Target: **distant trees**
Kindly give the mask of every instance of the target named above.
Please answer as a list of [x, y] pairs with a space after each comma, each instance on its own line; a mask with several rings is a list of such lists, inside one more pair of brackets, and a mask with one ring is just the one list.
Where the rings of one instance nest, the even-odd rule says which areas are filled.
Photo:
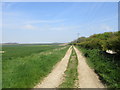
[[79, 39], [78, 37], [78, 41], [77, 39], [78, 43], [86, 41], [86, 37], [80, 37]]
[[75, 44], [80, 43], [86, 41], [86, 37], [82, 37], [78, 38], [78, 39], [71, 42], [70, 44], [72, 44], [77, 45]]

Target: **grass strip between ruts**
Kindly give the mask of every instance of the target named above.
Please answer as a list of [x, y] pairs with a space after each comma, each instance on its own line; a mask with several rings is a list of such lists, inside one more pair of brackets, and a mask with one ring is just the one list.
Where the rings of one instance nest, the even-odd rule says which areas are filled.
[[61, 88], [77, 88], [78, 86], [78, 81], [77, 83], [78, 79], [78, 74], [77, 69], [78, 63], [77, 56], [74, 49], [72, 50], [72, 54], [71, 54], [67, 68], [66, 72], [65, 70], [65, 75], [63, 83], [60, 85], [58, 86]]

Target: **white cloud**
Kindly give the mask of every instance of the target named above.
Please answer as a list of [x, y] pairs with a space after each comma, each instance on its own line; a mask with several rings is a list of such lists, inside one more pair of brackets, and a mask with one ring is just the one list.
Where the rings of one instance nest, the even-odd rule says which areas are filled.
[[23, 28], [23, 29], [32, 30], [36, 30], [38, 28], [30, 24], [26, 24], [28, 25], [24, 25]]

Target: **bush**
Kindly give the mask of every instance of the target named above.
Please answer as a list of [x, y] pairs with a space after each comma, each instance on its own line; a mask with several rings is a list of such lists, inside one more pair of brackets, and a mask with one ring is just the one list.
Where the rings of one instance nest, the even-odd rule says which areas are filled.
[[74, 45], [77, 45], [83, 47], [87, 49], [99, 49], [104, 51], [108, 50], [112, 50], [118, 53], [119, 55], [120, 51], [120, 46], [119, 48], [120, 42], [120, 31], [116, 32], [106, 32], [102, 34], [95, 34], [87, 38], [84, 37], [78, 38], [78, 43], [75, 43], [76, 41], [74, 43]]
[[120, 35], [119, 37], [115, 36], [114, 38], [110, 39], [108, 39], [107, 43], [108, 41], [108, 45], [106, 44], [108, 48], [119, 53], [120, 53]]
[[101, 47], [100, 40], [98, 39], [93, 39], [95, 40], [87, 41], [77, 44], [80, 46], [88, 49], [92, 49], [96, 48], [97, 49], [101, 49]]

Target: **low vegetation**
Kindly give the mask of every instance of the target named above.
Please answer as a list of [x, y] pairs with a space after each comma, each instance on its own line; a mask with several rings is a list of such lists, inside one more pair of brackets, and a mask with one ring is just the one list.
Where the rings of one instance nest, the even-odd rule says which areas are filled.
[[[92, 35], [89, 37], [81, 37], [75, 41], [74, 41], [69, 44], [73, 44], [77, 46], [83, 53], [86, 58], [87, 56], [87, 61], [88, 63], [95, 71], [99, 76], [103, 83], [107, 85], [107, 87], [114, 88], [119, 88], [120, 86], [120, 71], [119, 73], [120, 69], [120, 31], [116, 32], [107, 32], [100, 34], [96, 34]], [[106, 50], [110, 50], [115, 52], [117, 53], [111, 54], [106, 52]]]
[[[44, 49], [44, 53], [40, 53], [37, 51], [39, 53], [33, 53], [29, 55], [25, 54], [27, 55], [23, 57], [15, 57], [11, 59], [7, 58], [3, 58], [3, 63], [2, 67], [3, 73], [2, 72], [3, 77], [2, 81], [3, 85], [3, 88], [32, 88], [38, 83], [49, 73], [50, 73], [53, 68], [54, 65], [63, 58], [68, 48], [68, 47], [60, 49], [58, 47], [55, 49], [54, 50], [53, 47], [49, 46], [47, 47], [45, 47], [49, 49], [47, 50]], [[20, 55], [24, 54], [22, 51]], [[44, 47], [42, 46], [41, 46], [42, 49]], [[38, 49], [37, 47], [36, 51]], [[50, 49], [48, 48], [52, 48], [52, 49]], [[40, 46], [39, 48], [40, 50]], [[24, 49], [23, 51], [25, 51]], [[22, 47], [21, 48], [22, 50]], [[7, 60], [4, 60], [5, 59]]]
[[80, 46], [87, 49], [99, 49], [103, 51], [110, 50], [117, 52], [119, 55], [120, 53], [120, 46], [119, 48], [120, 42], [120, 31], [116, 32], [106, 32], [102, 34], [95, 34], [91, 36], [86, 38], [84, 36], [84, 40], [83, 37], [81, 37], [76, 40], [70, 43], [72, 44]]
[[68, 64], [67, 70], [65, 71], [65, 75], [63, 83], [58, 87], [62, 88], [77, 88], [77, 83], [78, 77], [77, 68], [78, 62], [76, 54], [74, 48], [73, 50]]

